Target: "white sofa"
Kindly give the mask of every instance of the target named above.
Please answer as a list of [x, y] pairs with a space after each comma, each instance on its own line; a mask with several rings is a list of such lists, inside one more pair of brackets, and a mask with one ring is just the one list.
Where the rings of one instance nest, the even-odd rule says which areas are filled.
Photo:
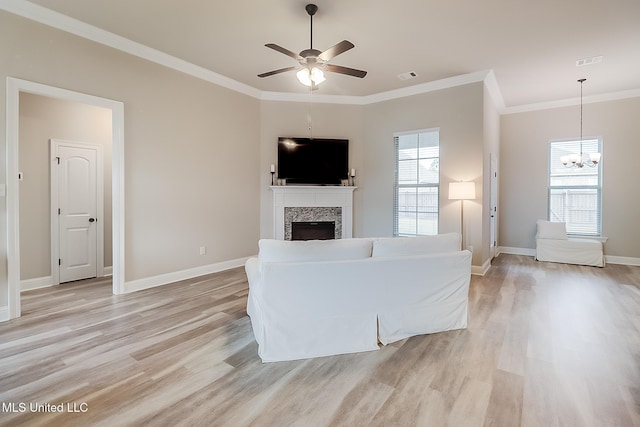
[[460, 250], [460, 234], [452, 233], [412, 238], [364, 238], [317, 241], [287, 241], [264, 239], [259, 242], [259, 256], [248, 260], [245, 266], [249, 284], [247, 310], [259, 348], [258, 352], [263, 362], [291, 360], [373, 350], [392, 342], [416, 335], [465, 328], [467, 324], [468, 293], [471, 268], [471, 252]]
[[563, 222], [552, 222], [544, 220], [537, 220], [536, 248], [536, 260], [543, 261], [601, 267], [605, 267], [605, 259], [603, 251], [603, 244], [599, 240], [580, 238], [568, 238], [566, 232], [566, 224]]

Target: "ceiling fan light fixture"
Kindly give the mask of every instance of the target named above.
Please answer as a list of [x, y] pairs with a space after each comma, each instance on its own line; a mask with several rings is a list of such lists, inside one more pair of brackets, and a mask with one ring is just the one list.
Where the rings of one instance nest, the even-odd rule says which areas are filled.
[[297, 78], [303, 85], [316, 89], [319, 84], [325, 81], [325, 72], [330, 72], [337, 73], [359, 78], [363, 78], [367, 75], [366, 71], [351, 68], [327, 63], [333, 58], [355, 47], [354, 44], [347, 40], [343, 40], [322, 52], [313, 48], [313, 15], [317, 12], [318, 8], [315, 4], [309, 4], [305, 7], [310, 19], [310, 47], [300, 52], [299, 54], [272, 43], [265, 44], [265, 46], [288, 56], [294, 59], [299, 63], [299, 67], [287, 67], [259, 74], [258, 77], [262, 78], [294, 70], [297, 70]]
[[296, 74], [299, 81], [304, 85], [309, 87], [318, 85], [326, 80], [324, 76], [324, 72], [318, 67], [313, 67], [309, 68], [305, 67], [299, 70]]

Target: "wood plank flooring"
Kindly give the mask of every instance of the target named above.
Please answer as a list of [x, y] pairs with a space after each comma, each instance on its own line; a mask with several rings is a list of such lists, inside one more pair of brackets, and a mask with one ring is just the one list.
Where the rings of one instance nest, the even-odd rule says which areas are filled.
[[[640, 426], [640, 267], [609, 265], [604, 269], [537, 262], [530, 257], [502, 254], [485, 277], [471, 277], [469, 327], [465, 330], [409, 338], [372, 352], [279, 363], [261, 364], [246, 311], [247, 281], [242, 268], [127, 295], [113, 296], [109, 280], [79, 282], [22, 294], [23, 317], [0, 325], [0, 425], [157, 426], [197, 425], [216, 426]], [[52, 412], [62, 404], [64, 412]]]

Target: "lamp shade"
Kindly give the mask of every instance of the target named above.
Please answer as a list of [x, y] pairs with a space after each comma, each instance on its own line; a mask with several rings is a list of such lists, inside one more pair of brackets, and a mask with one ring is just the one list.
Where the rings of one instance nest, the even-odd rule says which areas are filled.
[[448, 199], [459, 200], [471, 200], [476, 199], [475, 182], [450, 182], [449, 185], [449, 195]]

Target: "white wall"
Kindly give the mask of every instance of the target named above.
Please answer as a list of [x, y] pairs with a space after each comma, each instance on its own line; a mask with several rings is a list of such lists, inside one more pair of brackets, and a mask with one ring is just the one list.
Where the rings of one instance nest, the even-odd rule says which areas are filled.
[[[547, 213], [548, 140], [580, 137], [580, 106], [576, 106], [502, 115], [501, 120], [501, 151], [500, 208], [501, 212], [500, 231], [500, 246], [535, 249], [535, 224], [537, 219], [546, 219]], [[609, 238], [605, 246], [605, 255], [636, 258], [640, 258], [640, 227], [637, 222], [640, 217], [640, 199], [637, 187], [640, 182], [640, 169], [637, 165], [640, 154], [640, 98], [583, 104], [583, 133], [585, 137], [598, 136], [603, 137], [603, 182], [602, 233]]]

